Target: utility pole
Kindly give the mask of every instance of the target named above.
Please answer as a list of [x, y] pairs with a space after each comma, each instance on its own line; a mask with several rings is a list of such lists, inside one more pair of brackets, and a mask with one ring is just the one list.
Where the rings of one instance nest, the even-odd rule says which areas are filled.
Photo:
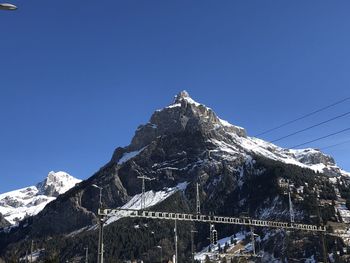
[[175, 219], [174, 237], [175, 247], [175, 262], [173, 263], [178, 263], [178, 243], [177, 228], [177, 220]]
[[215, 225], [214, 224], [210, 224], [210, 242], [212, 246], [216, 245], [217, 243], [218, 236], [217, 231], [215, 228]]
[[145, 209], [146, 204], [145, 203], [145, 180], [149, 180], [148, 181], [154, 180], [154, 178], [150, 178], [144, 175], [141, 175], [136, 178], [142, 179], [142, 188], [141, 203], [141, 210]]
[[323, 257], [324, 263], [327, 263], [328, 261], [328, 257], [326, 249], [326, 247], [325, 234], [321, 233], [322, 244], [323, 250]]
[[194, 244], [194, 233], [196, 233], [199, 231], [191, 230], [191, 253], [192, 257], [191, 259], [192, 261], [190, 262], [194, 263], [194, 257], [195, 253]]
[[104, 261], [104, 251], [103, 234], [104, 216], [100, 213], [102, 209], [102, 187], [98, 186], [95, 184], [92, 185], [92, 186], [99, 189], [99, 201], [98, 216], [99, 230], [98, 249], [98, 254], [97, 263], [103, 263]]
[[98, 256], [98, 263], [103, 263], [104, 261], [104, 244], [103, 239], [104, 234], [103, 230], [104, 224], [104, 219], [103, 215], [99, 215], [99, 239]]
[[160, 249], [160, 263], [164, 262], [163, 261], [163, 250], [162, 246], [158, 245], [159, 246], [155, 246], [159, 249]]
[[256, 256], [255, 243], [254, 229], [251, 225], [250, 229], [251, 227], [251, 236], [252, 246], [253, 256]]
[[[322, 245], [323, 255], [323, 261], [324, 263], [328, 263], [328, 258], [326, 245], [325, 236], [322, 232], [321, 234], [320, 232]], [[319, 190], [317, 186], [316, 188], [316, 193], [317, 207], [317, 211], [319, 222], [319, 223], [323, 225], [322, 219], [320, 213], [320, 205], [318, 195], [319, 197]]]
[[33, 254], [34, 246], [34, 242], [35, 241], [31, 240], [31, 249], [30, 262], [32, 263], [33, 261]]
[[293, 206], [291, 198], [291, 190], [289, 180], [288, 181], [288, 188], [289, 204], [290, 220], [290, 221], [292, 225], [295, 221], [294, 213], [293, 208]]
[[84, 248], [85, 252], [85, 263], [88, 263], [88, 247], [86, 247]]
[[103, 238], [104, 232], [103, 234], [104, 218], [102, 215], [99, 215], [99, 237], [98, 254], [98, 263], [103, 263], [104, 261], [104, 245]]
[[200, 201], [199, 188], [199, 184], [197, 181], [196, 186], [196, 209], [197, 215], [201, 214], [200, 205]]

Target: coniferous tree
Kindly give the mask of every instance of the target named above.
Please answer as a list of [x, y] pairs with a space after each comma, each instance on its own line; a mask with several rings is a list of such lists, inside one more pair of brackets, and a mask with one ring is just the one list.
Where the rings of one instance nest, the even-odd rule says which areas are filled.
[[208, 255], [206, 255], [205, 259], [205, 263], [211, 263], [211, 262]]
[[226, 241], [224, 248], [224, 253], [226, 253], [229, 247], [228, 241], [227, 243]]

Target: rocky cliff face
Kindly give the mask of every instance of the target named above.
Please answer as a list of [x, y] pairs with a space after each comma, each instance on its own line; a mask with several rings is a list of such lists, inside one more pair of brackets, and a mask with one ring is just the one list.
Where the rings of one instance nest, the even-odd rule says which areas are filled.
[[159, 136], [162, 136], [181, 133], [185, 132], [190, 133], [198, 132], [208, 137], [216, 137], [220, 136], [223, 140], [225, 137], [225, 133], [228, 132], [235, 133], [239, 136], [245, 137], [246, 133], [244, 129], [236, 126], [231, 125], [225, 121], [221, 120], [211, 109], [193, 100], [186, 91], [183, 91], [178, 94], [172, 104], [161, 110], [157, 110], [152, 116], [149, 122], [145, 125], [141, 125], [137, 130], [129, 148], [129, 150], [134, 150], [139, 149], [147, 145], [153, 141]]
[[10, 225], [10, 223], [5, 219], [1, 213], [0, 214], [0, 228], [6, 227]]
[[[25, 236], [32, 236], [39, 239], [64, 233], [69, 234], [75, 231], [95, 224], [98, 201], [98, 190], [91, 185], [95, 184], [103, 188], [103, 205], [111, 208], [124, 205], [141, 192], [141, 183], [137, 176], [146, 175], [154, 180], [147, 182], [147, 189], [158, 191], [173, 187], [185, 182], [187, 186], [180, 197], [182, 206], [174, 207], [165, 199], [159, 205], [164, 209], [187, 209], [187, 212], [195, 211], [195, 183], [199, 182], [203, 213], [215, 213], [220, 215], [237, 216], [244, 213], [256, 218], [289, 220], [288, 203], [281, 180], [290, 180], [295, 200], [296, 219], [307, 223], [318, 223], [312, 220], [316, 208], [309, 205], [317, 199], [314, 195], [317, 189], [319, 197], [327, 200], [338, 197], [342, 191], [336, 183], [341, 181], [343, 186], [348, 184], [349, 174], [337, 167], [333, 159], [319, 151], [313, 149], [291, 150], [282, 148], [254, 137], [249, 137], [243, 128], [232, 125], [221, 119], [209, 108], [193, 100], [185, 90], [176, 96], [174, 102], [165, 108], [155, 111], [147, 124], [139, 126], [129, 146], [117, 148], [109, 162], [92, 176], [47, 205], [44, 210], [27, 222], [7, 235], [0, 236], [0, 246], [2, 239], [5, 245], [21, 242]], [[48, 178], [39, 188], [44, 192], [53, 195], [60, 193], [56, 188], [52, 189], [51, 184], [56, 178]], [[333, 212], [327, 214], [327, 220], [342, 220]], [[273, 244], [279, 249], [281, 244]], [[114, 257], [120, 255], [110, 254]]]

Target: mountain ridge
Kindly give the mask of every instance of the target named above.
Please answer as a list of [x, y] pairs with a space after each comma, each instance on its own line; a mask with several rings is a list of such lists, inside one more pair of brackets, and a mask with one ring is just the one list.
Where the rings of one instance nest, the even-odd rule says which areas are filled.
[[[194, 131], [204, 126], [204, 130], [209, 131], [209, 138], [214, 137], [219, 137], [219, 140], [229, 144], [233, 142], [242, 145], [245, 151], [269, 157], [275, 160], [280, 160], [287, 163], [294, 162], [294, 164], [312, 169], [319, 172], [324, 172], [330, 175], [334, 175], [341, 174], [350, 176], [350, 174], [338, 167], [332, 157], [316, 149], [309, 148], [301, 149], [291, 149], [283, 148], [266, 141], [253, 137], [249, 137], [245, 129], [241, 127], [233, 125], [226, 121], [219, 118], [212, 109], [204, 105], [193, 100], [186, 91], [181, 91], [175, 98], [174, 102], [168, 106], [153, 113], [148, 123], [139, 126], [136, 131], [129, 146], [116, 149], [123, 149], [125, 153], [133, 152], [133, 157], [153, 140], [159, 136], [176, 133], [188, 129]], [[111, 161], [118, 161], [121, 155], [120, 152], [115, 152]], [[210, 134], [212, 131], [216, 131], [216, 136]], [[233, 140], [226, 140], [230, 136]], [[200, 127], [194, 129], [192, 127]]]
[[[244, 128], [232, 125], [218, 117], [213, 110], [193, 100], [184, 90], [178, 94], [172, 104], [153, 113], [148, 123], [139, 126], [128, 146], [116, 148], [110, 160], [93, 175], [50, 203], [27, 224], [21, 224], [9, 233], [0, 234], [0, 245], [21, 244], [25, 235], [41, 240], [48, 236], [60, 239], [62, 234], [78, 239], [83, 235], [91, 236], [91, 240], [96, 240], [93, 228], [97, 220], [96, 214], [99, 203], [98, 196], [99, 192], [92, 184], [103, 188], [102, 202], [105, 207], [114, 208], [126, 205], [140, 195], [141, 189], [140, 174], [155, 179], [146, 183], [149, 196], [166, 196], [166, 199], [155, 202], [155, 206], [168, 211], [184, 209], [188, 212], [195, 211], [195, 183], [200, 183], [200, 195], [203, 213], [214, 213], [219, 215], [236, 216], [242, 213], [248, 213], [250, 217], [289, 221], [288, 200], [284, 194], [285, 188], [279, 183], [287, 180], [291, 182], [292, 196], [295, 207], [296, 220], [319, 225], [320, 220], [314, 217], [316, 204], [320, 198], [326, 203], [330, 200], [336, 200], [346, 208], [342, 200], [348, 196], [349, 174], [337, 166], [333, 158], [315, 149], [285, 149], [260, 139], [249, 136]], [[323, 221], [332, 220], [336, 222], [344, 219], [341, 212], [337, 216], [337, 206], [326, 207], [320, 212]], [[168, 196], [163, 194], [164, 189], [172, 189], [185, 181], [187, 188]], [[110, 258], [122, 256], [122, 251], [108, 251]], [[272, 242], [275, 250], [286, 249], [281, 242]], [[106, 228], [113, 229], [123, 218], [119, 218]], [[271, 253], [271, 241], [267, 238], [266, 251]], [[198, 245], [205, 244], [206, 237], [202, 236]], [[61, 247], [61, 249], [73, 254], [69, 247]], [[112, 233], [114, 239], [119, 238], [117, 233]], [[182, 207], [178, 207], [171, 202], [178, 202]], [[315, 245], [313, 254], [319, 248]], [[56, 249], [52, 244], [52, 252]], [[266, 231], [261, 234], [270, 233]]]
[[62, 171], [56, 172], [51, 171], [43, 181], [33, 186], [30, 186], [7, 192], [0, 194], [0, 212], [7, 221], [12, 225], [17, 223], [27, 217], [35, 215], [41, 211], [46, 205], [56, 199], [57, 196], [64, 193], [81, 181]]

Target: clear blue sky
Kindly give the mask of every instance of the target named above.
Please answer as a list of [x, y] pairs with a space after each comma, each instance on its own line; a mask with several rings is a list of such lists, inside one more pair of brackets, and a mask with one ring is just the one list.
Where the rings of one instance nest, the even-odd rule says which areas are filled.
[[[63, 170], [83, 180], [90, 176], [109, 160], [115, 147], [128, 145], [138, 125], [147, 122], [153, 111], [169, 104], [180, 90], [186, 89], [194, 99], [213, 108], [220, 117], [245, 128], [252, 135], [348, 96], [350, 92], [350, 1], [244, 1], [207, 1], [171, 0], [127, 1], [108, 0], [104, 1], [49, 1], [45, 0], [13, 1], [20, 9], [15, 12], [0, 12], [1, 37], [0, 44], [0, 193], [39, 182], [52, 170]], [[329, 124], [280, 142], [280, 146], [291, 146], [350, 126], [349, 116]], [[264, 139], [271, 140], [298, 129], [348, 111], [350, 107], [349, 101], [317, 116], [265, 135]], [[349, 143], [328, 150], [336, 159], [339, 165], [350, 171]], [[319, 147], [350, 139], [349, 132], [309, 145]]]

